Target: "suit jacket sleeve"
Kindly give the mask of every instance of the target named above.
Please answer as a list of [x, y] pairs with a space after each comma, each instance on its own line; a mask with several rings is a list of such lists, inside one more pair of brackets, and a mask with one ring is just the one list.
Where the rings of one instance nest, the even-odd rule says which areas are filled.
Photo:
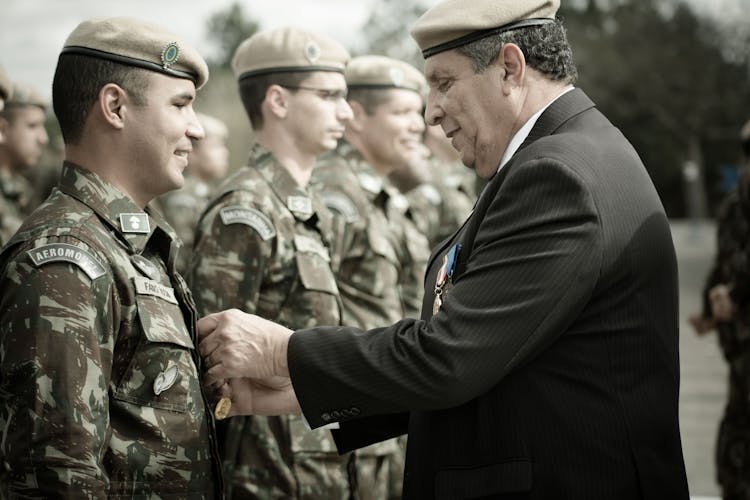
[[334, 420], [342, 421], [374, 415], [417, 410], [434, 410], [458, 406], [479, 396], [556, 341], [585, 306], [595, 286], [603, 256], [599, 215], [587, 185], [578, 175], [558, 160], [537, 157], [524, 163], [511, 164], [481, 220], [469, 221], [479, 225], [472, 245], [467, 245], [466, 265], [457, 276], [438, 313], [427, 321], [405, 319], [391, 326], [363, 332], [350, 327], [321, 327], [295, 332], [290, 340], [288, 358], [293, 385], [307, 419], [314, 428]]

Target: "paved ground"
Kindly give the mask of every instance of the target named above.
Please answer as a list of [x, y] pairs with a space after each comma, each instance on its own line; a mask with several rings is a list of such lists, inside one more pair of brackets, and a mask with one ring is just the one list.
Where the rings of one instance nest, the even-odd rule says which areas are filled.
[[693, 223], [675, 220], [672, 225], [680, 276], [680, 317], [681, 321], [680, 342], [681, 368], [680, 419], [683, 447], [691, 495], [695, 498], [716, 496], [720, 493], [715, 481], [715, 472], [713, 457], [716, 432], [725, 401], [727, 368], [720, 353], [715, 335], [697, 337], [687, 322], [688, 315], [701, 309], [700, 294], [715, 253], [715, 227], [712, 221]]

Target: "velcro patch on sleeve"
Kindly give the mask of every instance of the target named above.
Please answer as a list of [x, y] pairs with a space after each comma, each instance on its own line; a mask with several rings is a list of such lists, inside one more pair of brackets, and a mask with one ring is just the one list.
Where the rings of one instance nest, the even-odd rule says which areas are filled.
[[36, 267], [41, 267], [42, 265], [54, 262], [68, 262], [76, 265], [82, 270], [93, 280], [98, 278], [106, 273], [106, 269], [96, 257], [86, 250], [70, 244], [60, 243], [53, 243], [40, 246], [31, 250], [27, 251], [29, 256]]
[[275, 229], [270, 219], [264, 214], [257, 209], [238, 206], [231, 206], [221, 209], [220, 216], [224, 225], [237, 224], [244, 224], [254, 229], [264, 241], [271, 239], [276, 235]]

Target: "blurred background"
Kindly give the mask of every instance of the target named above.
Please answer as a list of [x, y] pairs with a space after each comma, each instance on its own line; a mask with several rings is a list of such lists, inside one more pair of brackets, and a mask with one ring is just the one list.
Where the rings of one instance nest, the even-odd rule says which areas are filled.
[[[726, 396], [726, 369], [713, 336], [696, 337], [686, 322], [687, 314], [699, 311], [701, 289], [715, 252], [715, 226], [713, 220], [720, 201], [736, 182], [741, 155], [738, 132], [750, 115], [750, 0], [563, 0], [559, 14], [566, 23], [580, 75], [578, 83], [634, 145], [648, 169], [672, 223], [680, 266], [682, 387], [680, 408], [683, 440], [691, 492], [697, 498], [719, 494], [714, 478], [713, 451], [716, 429]], [[228, 66], [235, 46], [257, 30], [283, 25], [296, 25], [325, 33], [345, 43], [354, 55], [373, 53], [404, 59], [421, 69], [422, 59], [407, 31], [415, 19], [438, 0], [243, 0], [186, 1], [110, 0], [35, 0], [3, 0], [0, 10], [0, 63], [12, 78], [33, 85], [48, 96], [57, 56], [67, 34], [83, 19], [95, 16], [131, 15], [166, 25], [204, 52], [211, 65], [211, 80], [200, 93], [195, 108], [225, 120], [230, 128], [229, 146], [232, 169], [242, 165], [252, 142], [252, 133], [236, 93], [236, 84]], [[53, 169], [61, 164], [62, 141], [51, 111], [47, 125], [51, 145], [43, 163]]]

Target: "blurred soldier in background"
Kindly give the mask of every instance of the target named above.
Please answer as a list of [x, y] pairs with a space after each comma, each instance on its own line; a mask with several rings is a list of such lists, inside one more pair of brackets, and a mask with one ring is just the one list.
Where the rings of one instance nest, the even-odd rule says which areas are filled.
[[[354, 117], [348, 125], [345, 136], [335, 153], [321, 158], [314, 173], [314, 180], [330, 209], [342, 214], [347, 220], [347, 236], [338, 279], [344, 306], [344, 324], [366, 329], [388, 325], [400, 318], [418, 314], [422, 296], [422, 278], [429, 253], [428, 242], [408, 217], [408, 201], [386, 180], [389, 173], [406, 165], [424, 151], [421, 136], [424, 129], [422, 95], [426, 86], [423, 74], [404, 62], [380, 56], [361, 56], [351, 60], [346, 70], [349, 99]], [[361, 497], [379, 499], [400, 496], [403, 464], [403, 448], [395, 439], [356, 452]]]
[[[341, 322], [340, 295], [334, 277], [335, 242], [342, 232], [335, 230], [336, 220], [307, 185], [318, 155], [334, 148], [352, 114], [346, 99], [346, 83], [343, 72], [350, 55], [343, 46], [330, 38], [295, 28], [282, 28], [257, 33], [239, 45], [231, 63], [239, 83], [240, 95], [257, 139], [247, 165], [224, 181], [200, 218], [190, 272], [199, 312], [203, 315], [232, 307], [298, 328]], [[277, 417], [236, 417], [218, 426], [225, 435], [220, 442], [229, 498], [349, 499], [354, 494], [356, 477], [349, 465], [351, 454], [339, 456], [329, 430], [310, 431], [300, 416]]]
[[195, 228], [200, 216], [217, 184], [226, 174], [229, 164], [229, 151], [227, 147], [228, 129], [224, 122], [212, 116], [196, 113], [206, 135], [202, 140], [193, 140], [193, 148], [188, 157], [188, 166], [185, 172], [185, 185], [180, 189], [166, 193], [155, 200], [152, 205], [163, 214], [166, 221], [171, 225], [184, 244], [179, 253], [177, 268], [181, 274], [187, 275], [193, 247]]
[[27, 85], [15, 84], [12, 95], [5, 103], [5, 107], [0, 113], [0, 135], [4, 139], [0, 144], [0, 245], [8, 241], [21, 224], [23, 220], [33, 209], [33, 189], [22, 173], [38, 164], [48, 140], [45, 124], [45, 118], [48, 102], [34, 89]]
[[[164, 28], [132, 18], [106, 18], [82, 22], [69, 36], [60, 54], [52, 88], [54, 109], [66, 144], [65, 160], [59, 187], [25, 222], [0, 255], [0, 454], [4, 466], [0, 471], [0, 488], [11, 498], [165, 498], [210, 499], [221, 497], [221, 477], [212, 417], [199, 378], [201, 361], [195, 349], [195, 308], [186, 283], [175, 271], [176, 235], [159, 217], [143, 209], [156, 195], [181, 187], [191, 141], [204, 135], [191, 106], [197, 91], [208, 79], [208, 66], [196, 51]], [[41, 108], [32, 121], [41, 128]]]
[[[0, 110], [1, 112], [4, 108], [5, 101], [11, 97], [12, 93], [12, 85], [10, 80], [7, 76], [2, 67], [0, 67]], [[2, 142], [2, 136], [0, 133], [0, 142]]]

